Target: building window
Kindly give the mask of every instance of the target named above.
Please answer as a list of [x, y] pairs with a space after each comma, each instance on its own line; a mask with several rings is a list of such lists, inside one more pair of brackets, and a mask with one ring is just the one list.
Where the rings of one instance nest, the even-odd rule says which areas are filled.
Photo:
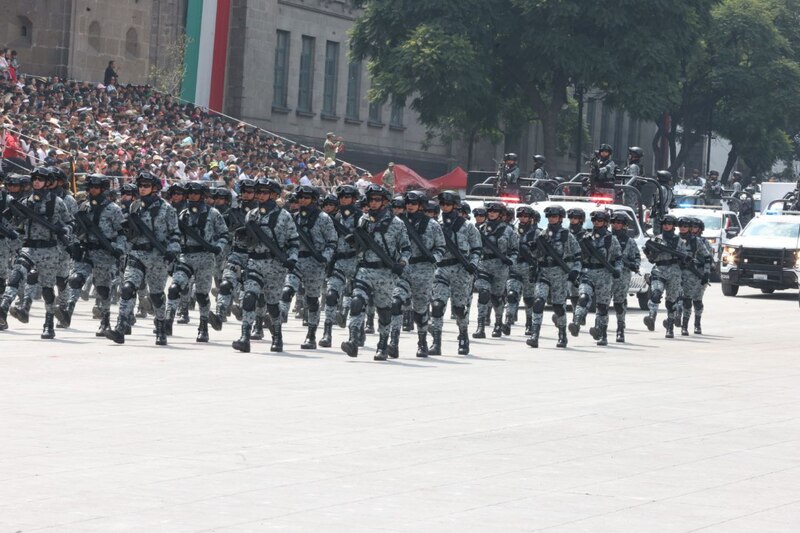
[[322, 112], [327, 115], [332, 116], [336, 115], [336, 108], [338, 76], [339, 42], [327, 41], [326, 48], [323, 95], [323, 105]]
[[315, 37], [302, 36], [302, 42], [300, 62], [299, 83], [297, 110], [310, 113], [312, 110], [313, 86], [314, 58]]
[[273, 106], [284, 109], [288, 107], [288, 75], [289, 59], [290, 33], [286, 31], [278, 30], [275, 53], [274, 77], [273, 92]]
[[403, 114], [404, 106], [401, 105], [393, 101], [392, 103], [390, 117], [390, 126], [397, 128], [403, 128]]
[[369, 109], [369, 121], [376, 124], [382, 124], [382, 107], [381, 103], [377, 102], [370, 102]]
[[134, 59], [138, 57], [138, 36], [137, 32], [135, 28], [129, 28], [126, 34], [126, 38], [125, 49], [127, 58]]
[[90, 23], [88, 30], [88, 42], [91, 47], [96, 51], [100, 52], [100, 43], [101, 27], [99, 21], [94, 21]]
[[18, 16], [18, 20], [19, 34], [17, 39], [12, 44], [19, 47], [32, 45], [32, 22], [26, 17], [22, 16]]
[[346, 117], [351, 119], [358, 120], [359, 118], [360, 95], [361, 75], [361, 62], [354, 62], [349, 64], [348, 71], [347, 106], [346, 107]]

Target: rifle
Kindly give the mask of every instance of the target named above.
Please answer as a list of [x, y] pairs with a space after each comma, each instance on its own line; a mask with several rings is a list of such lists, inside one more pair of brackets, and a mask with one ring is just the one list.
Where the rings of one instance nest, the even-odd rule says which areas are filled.
[[481, 234], [482, 245], [488, 248], [490, 252], [494, 254], [497, 258], [502, 260], [505, 256], [494, 243], [489, 240], [487, 235]]
[[212, 245], [208, 242], [192, 227], [185, 223], [179, 218], [178, 222], [179, 228], [185, 235], [189, 237], [193, 240], [197, 242], [205, 251], [216, 255], [216, 251]]
[[[536, 240], [536, 245], [542, 253], [550, 257], [562, 270], [565, 274], [569, 274], [572, 271], [563, 259], [553, 247], [551, 243], [541, 235]], [[572, 283], [577, 286], [576, 282]]]
[[250, 220], [245, 225], [248, 234], [257, 241], [264, 245], [269, 251], [272, 256], [283, 264], [285, 264], [287, 260], [286, 254], [280, 249], [276, 243], [265, 234], [260, 226], [257, 222]]
[[505, 190], [507, 183], [507, 175], [504, 162], [500, 162], [502, 163], [498, 163], [498, 169], [497, 180], [495, 186], [495, 196], [501, 196]]
[[315, 249], [313, 242], [310, 236], [305, 230], [298, 225], [296, 225], [296, 229], [300, 240], [310, 252], [312, 256], [317, 262], [322, 263], [327, 263], [327, 261], [322, 254]]
[[602, 256], [594, 246], [590, 243], [591, 237], [587, 236], [580, 240], [579, 243], [582, 250], [583, 251], [594, 258], [601, 263], [605, 270], [612, 274], [617, 270], [609, 262], [607, 258]]
[[456, 243], [452, 239], [449, 235], [453, 233], [452, 229], [448, 227], [443, 227], [443, 233], [446, 247], [448, 250], [458, 261], [465, 269], [469, 270], [472, 266], [470, 262], [467, 259], [461, 252]]
[[416, 229], [413, 225], [410, 220], [403, 219], [406, 226], [409, 237], [417, 246], [422, 254], [426, 261], [431, 263], [435, 263], [435, 259], [432, 253], [428, 250], [419, 234]]
[[138, 212], [130, 212], [128, 219], [135, 227], [139, 234], [144, 236], [162, 256], [167, 254], [167, 250], [165, 245], [161, 243], [153, 232], [140, 218]]
[[702, 278], [703, 276], [696, 267], [694, 263], [694, 258], [688, 254], [677, 250], [653, 240], [648, 240], [645, 246], [661, 252], [670, 254], [674, 257], [679, 258], [687, 269], [699, 278]]
[[19, 217], [29, 219], [55, 234], [60, 242], [65, 245], [69, 244], [68, 239], [62, 234], [63, 228], [51, 222], [37, 214], [29, 207], [15, 200], [8, 202], [9, 209]]
[[363, 249], [367, 248], [377, 255], [383, 265], [387, 268], [391, 269], [395, 263], [381, 247], [376, 243], [365, 229], [359, 226], [356, 226], [353, 231], [353, 235], [357, 243], [359, 248]]
[[90, 234], [94, 236], [104, 250], [115, 257], [119, 257], [122, 253], [113, 247], [109, 241], [99, 228], [93, 224], [87, 218], [87, 213], [79, 210], [75, 215], [75, 219], [83, 229], [85, 234], [88, 236]]
[[633, 272], [639, 273], [639, 267], [636, 266], [633, 262], [622, 259], [623, 265], [629, 270]]
[[331, 219], [338, 234], [342, 237], [346, 237], [352, 234], [351, 231], [333, 216], [330, 216]]

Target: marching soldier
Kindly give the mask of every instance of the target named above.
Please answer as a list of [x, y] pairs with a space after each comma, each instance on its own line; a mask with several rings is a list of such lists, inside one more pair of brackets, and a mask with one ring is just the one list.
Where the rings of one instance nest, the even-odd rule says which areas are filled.
[[708, 243], [702, 236], [703, 222], [697, 218], [680, 218], [679, 223], [680, 238], [683, 239], [688, 257], [684, 263], [684, 267], [682, 271], [682, 306], [681, 336], [689, 336], [688, 329], [693, 305], [695, 310], [694, 334], [701, 334], [701, 320], [703, 309], [703, 298], [705, 290], [708, 284], [711, 270], [713, 253]]
[[520, 206], [516, 212], [518, 221], [517, 232], [520, 244], [520, 252], [515, 263], [511, 268], [506, 285], [506, 300], [507, 304], [506, 317], [503, 327], [503, 335], [509, 335], [512, 324], [516, 322], [517, 313], [520, 299], [524, 300], [526, 317], [525, 335], [530, 336], [532, 332], [532, 309], [534, 298], [534, 289], [536, 262], [529, 247], [523, 247], [522, 243], [535, 241], [540, 231], [537, 226], [539, 217], [537, 212], [529, 206]]
[[138, 287], [145, 283], [155, 316], [156, 345], [162, 346], [167, 344], [166, 327], [166, 300], [164, 292], [168, 275], [168, 267], [180, 254], [180, 237], [177, 214], [172, 206], [160, 197], [161, 179], [143, 170], [137, 177], [136, 182], [140, 198], [132, 203], [128, 217], [128, 237], [131, 247], [123, 277], [117, 324], [106, 332], [106, 337], [118, 344], [124, 343], [126, 332], [132, 318], [134, 302]]
[[654, 331], [657, 314], [662, 295], [666, 297], [667, 318], [665, 322], [666, 338], [673, 338], [676, 309], [676, 305], [681, 297], [682, 282], [681, 261], [681, 256], [685, 255], [685, 246], [682, 240], [674, 232], [677, 219], [674, 215], [666, 214], [661, 221], [661, 234], [647, 241], [644, 251], [648, 259], [654, 265], [651, 275], [651, 287], [648, 316], [644, 317], [644, 322], [649, 331]]
[[[586, 213], [581, 208], [571, 208], [566, 212], [569, 223], [569, 230], [579, 244], [585, 236], [586, 230], [584, 227]], [[573, 320], [578, 304], [578, 299], [579, 295], [578, 290], [578, 286], [574, 284], [569, 284], [568, 290], [569, 292], [568, 296], [572, 307], [573, 315]], [[579, 325], [585, 325], [585, 316], [583, 322]]]
[[[19, 236], [14, 226], [12, 214], [6, 212], [9, 202], [14, 201], [13, 196], [5, 189], [0, 188], [0, 294], [4, 293], [6, 288], [6, 278], [8, 271], [8, 267], [19, 240]], [[5, 182], [8, 187], [8, 181], [5, 176], [0, 170], [0, 186]], [[3, 324], [0, 328], [0, 330], [7, 329], [7, 324]], [[12, 178], [15, 183], [14, 187], [16, 190], [16, 178]]]
[[644, 152], [642, 148], [635, 146], [628, 148], [628, 166], [624, 170], [625, 174], [633, 176], [642, 176], [643, 172], [641, 164], [641, 160], [644, 156]]
[[617, 211], [611, 216], [612, 232], [620, 244], [622, 252], [622, 269], [621, 276], [613, 281], [612, 290], [613, 303], [617, 322], [616, 342], [625, 343], [625, 320], [627, 305], [627, 299], [632, 273], [639, 272], [641, 258], [638, 246], [628, 233], [628, 225], [632, 222], [628, 214], [623, 211]]

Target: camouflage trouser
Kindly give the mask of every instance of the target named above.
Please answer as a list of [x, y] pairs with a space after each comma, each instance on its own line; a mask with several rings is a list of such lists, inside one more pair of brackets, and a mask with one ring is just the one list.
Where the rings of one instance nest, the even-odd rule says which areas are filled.
[[69, 293], [68, 302], [72, 304], [77, 302], [87, 279], [92, 278], [97, 289], [96, 294], [96, 305], [103, 312], [109, 312], [111, 307], [110, 296], [110, 289], [116, 270], [116, 258], [103, 250], [91, 250], [86, 252], [82, 260], [74, 262], [68, 281]]
[[18, 293], [22, 282], [34, 268], [38, 273], [38, 282], [41, 287], [47, 313], [53, 313], [55, 297], [53, 289], [56, 283], [57, 274], [61, 271], [60, 256], [57, 246], [46, 248], [33, 248], [23, 247], [17, 257], [10, 273], [3, 297], [2, 306], [7, 309]]
[[681, 315], [687, 322], [692, 313], [693, 306], [695, 313], [698, 318], [702, 316], [704, 308], [703, 301], [703, 297], [707, 286], [702, 284], [700, 279], [695, 274], [688, 270], [683, 270], [681, 282], [682, 295], [681, 299], [676, 307], [676, 321], [680, 319]]
[[332, 274], [328, 278], [326, 284], [325, 314], [324, 318], [325, 322], [335, 322], [336, 311], [340, 304], [346, 309], [349, 309], [348, 281], [353, 279], [355, 275], [358, 261], [354, 258], [336, 260]]
[[68, 290], [66, 281], [70, 274], [73, 262], [69, 254], [64, 247], [59, 247], [60, 254], [59, 272], [57, 274], [57, 284], [59, 291], [57, 300], [59, 305], [66, 305], [70, 296], [70, 291]]
[[351, 314], [348, 321], [348, 328], [352, 331], [356, 328], [360, 330], [364, 322], [367, 303], [372, 300], [377, 310], [379, 326], [378, 330], [381, 335], [388, 335], [391, 319], [391, 313], [392, 293], [398, 277], [387, 268], [371, 268], [359, 267], [356, 273], [353, 285], [353, 294], [351, 306]]
[[457, 264], [449, 266], [437, 267], [434, 274], [431, 302], [431, 322], [430, 329], [440, 334], [443, 327], [443, 318], [446, 305], [449, 299], [459, 331], [466, 331], [469, 321], [469, 304], [472, 294], [473, 276], [465, 270], [463, 266]]
[[242, 288], [242, 276], [247, 263], [247, 255], [239, 252], [231, 252], [227, 258], [221, 277], [223, 283], [220, 287], [220, 291], [217, 296], [217, 306], [218, 310], [229, 310], [233, 299], [237, 298]]
[[409, 302], [414, 313], [419, 332], [425, 332], [428, 328], [428, 306], [431, 300], [431, 295], [434, 279], [435, 265], [431, 263], [418, 263], [412, 265], [408, 265], [393, 292], [391, 329], [399, 331], [402, 325], [402, 319], [403, 305]]
[[510, 272], [506, 285], [507, 316], [513, 319], [516, 317], [521, 298], [525, 302], [526, 319], [532, 316], [532, 309], [535, 283], [531, 279], [529, 263], [518, 263]]
[[502, 316], [502, 312], [504, 301], [505, 288], [509, 273], [509, 267], [505, 265], [498, 259], [490, 259], [480, 261], [475, 287], [478, 292], [478, 316], [488, 323], [490, 307], [494, 309], [496, 321], [499, 323]]
[[215, 265], [213, 274], [213, 278], [218, 289], [222, 279], [223, 273], [225, 269], [227, 264], [227, 260], [231, 252], [231, 248], [230, 244], [226, 244], [223, 248], [222, 252], [216, 256], [215, 261]]
[[173, 274], [173, 283], [169, 290], [169, 296], [167, 306], [167, 317], [174, 317], [183, 295], [188, 296], [192, 280], [194, 281], [195, 291], [201, 318], [207, 318], [210, 310], [210, 302], [209, 295], [216, 266], [216, 258], [214, 254], [209, 252], [196, 252], [181, 255], [175, 266]]
[[585, 270], [581, 278], [581, 282], [579, 286], [579, 296], [578, 305], [575, 311], [573, 322], [579, 323], [588, 315], [588, 308], [593, 297], [596, 300], [597, 310], [595, 318], [595, 326], [600, 328], [608, 326], [608, 306], [612, 296], [612, 284], [613, 278], [611, 274], [603, 268]]
[[287, 272], [286, 268], [279, 262], [273, 259], [249, 259], [244, 276], [243, 287], [244, 295], [242, 299], [242, 325], [248, 327], [252, 326], [256, 318], [256, 309], [259, 300], [263, 298], [267, 310], [273, 322], [280, 321], [280, 298]]
[[662, 266], [655, 266], [652, 271], [651, 276], [650, 299], [648, 305], [650, 314], [655, 318], [662, 297], [666, 291], [666, 305], [668, 316], [675, 319], [675, 305], [680, 300], [682, 293], [682, 274], [680, 266], [676, 264]]
[[[156, 319], [164, 320], [166, 307], [164, 293], [168, 275], [168, 266], [164, 258], [156, 251], [149, 251], [132, 250], [129, 254], [125, 271], [123, 275], [123, 283], [130, 283], [135, 287], [142, 289], [146, 288], [149, 294], [149, 298], [154, 310]], [[125, 317], [128, 324], [133, 316], [134, 299], [131, 295], [129, 299], [121, 298], [119, 306], [119, 314]]]
[[624, 328], [627, 305], [627, 300], [628, 292], [632, 275], [631, 271], [626, 268], [623, 268], [620, 278], [613, 280], [612, 289], [612, 296], [618, 327], [620, 326]]
[[305, 292], [305, 301], [307, 312], [307, 322], [309, 327], [317, 327], [319, 323], [319, 311], [320, 299], [325, 281], [326, 265], [317, 261], [312, 257], [304, 257], [299, 259], [293, 271], [288, 273], [285, 277], [284, 287], [280, 305], [281, 314], [284, 318], [288, 316], [290, 304], [295, 294], [300, 298], [301, 281]]
[[543, 315], [545, 304], [549, 296], [554, 309], [557, 327], [565, 327], [567, 323], [566, 317], [565, 304], [571, 284], [567, 276], [560, 267], [543, 267], [539, 272], [534, 288], [533, 319], [533, 323], [534, 327], [540, 327], [543, 321]]
[[4, 238], [0, 238], [0, 293], [4, 292], [5, 288], [5, 281], [7, 278], [10, 271], [10, 262], [12, 255], [11, 248], [8, 243], [8, 239]]

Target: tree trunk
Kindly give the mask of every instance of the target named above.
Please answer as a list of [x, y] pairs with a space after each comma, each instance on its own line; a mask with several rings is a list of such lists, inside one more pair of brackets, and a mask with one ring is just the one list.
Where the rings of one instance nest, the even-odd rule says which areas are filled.
[[[552, 102], [544, 112], [540, 114], [543, 136], [543, 145], [544, 155], [546, 159], [551, 165], [555, 165], [558, 157], [557, 152], [558, 118], [560, 109], [560, 104], [557, 109], [553, 110]], [[561, 169], [555, 169], [558, 175], [562, 174]]]
[[700, 140], [701, 136], [693, 132], [684, 132], [680, 150], [670, 166], [669, 170], [674, 174], [678, 168], [680, 168], [684, 163], [690, 151], [697, 143]]
[[738, 159], [738, 153], [734, 145], [729, 152], [725, 167], [723, 172], [720, 178], [720, 182], [722, 185], [726, 185], [728, 181], [729, 176], [735, 164]]
[[470, 132], [468, 138], [468, 144], [467, 165], [467, 169], [468, 173], [472, 168], [472, 164], [474, 153], [474, 146], [476, 134], [476, 129], [473, 128]]
[[549, 101], [545, 101], [541, 94], [534, 88], [531, 93], [531, 106], [538, 116], [542, 126], [544, 155], [550, 166], [552, 175], [565, 175], [562, 169], [556, 168], [557, 155], [557, 139], [561, 107], [567, 102], [566, 91], [567, 83], [565, 78], [554, 76]]
[[664, 161], [662, 161], [660, 143], [663, 133], [663, 123], [660, 116], [656, 121], [657, 129], [652, 140], [651, 145], [652, 150], [654, 158], [655, 166], [655, 170], [660, 170], [665, 168]]

